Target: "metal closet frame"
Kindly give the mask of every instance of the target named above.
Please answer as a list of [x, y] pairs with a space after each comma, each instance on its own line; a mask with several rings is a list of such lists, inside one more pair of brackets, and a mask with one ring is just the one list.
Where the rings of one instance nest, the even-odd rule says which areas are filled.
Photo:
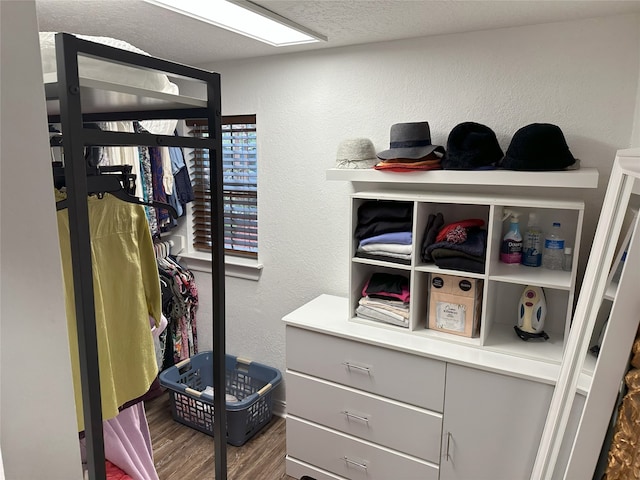
[[[59, 114], [49, 115], [49, 123], [61, 123], [65, 156], [65, 171], [77, 326], [87, 458], [90, 480], [106, 479], [99, 372], [88, 208], [87, 171], [83, 148], [87, 145], [106, 146], [170, 146], [208, 149], [211, 168], [210, 175], [212, 240], [213, 360], [213, 386], [215, 392], [225, 392], [225, 336], [224, 241], [220, 74], [80, 39], [67, 33], [58, 33], [55, 37], [57, 83], [45, 86], [47, 100], [59, 100]], [[79, 76], [78, 56], [83, 56], [198, 81], [206, 85], [206, 107], [177, 106], [171, 103], [167, 108], [151, 109], [125, 107], [121, 111], [116, 104], [106, 112], [83, 111], [81, 98], [83, 90]], [[128, 133], [101, 131], [83, 127], [84, 122], [165, 119], [183, 119], [206, 118], [209, 126], [209, 138], [159, 135], [147, 133]], [[227, 479], [225, 395], [215, 395], [214, 399], [215, 475], [218, 480]]]

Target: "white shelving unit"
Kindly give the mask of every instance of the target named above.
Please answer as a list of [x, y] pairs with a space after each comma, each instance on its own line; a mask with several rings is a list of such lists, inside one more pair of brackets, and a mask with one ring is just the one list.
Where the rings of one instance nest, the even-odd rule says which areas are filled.
[[[357, 192], [351, 196], [352, 221], [350, 232], [354, 232], [357, 224], [358, 208], [366, 202], [383, 200], [413, 203], [413, 244], [411, 265], [404, 265], [391, 261], [367, 259], [356, 256], [357, 241], [351, 238], [350, 297], [348, 316], [351, 320], [391, 328], [405, 328], [357, 318], [355, 313], [363, 286], [373, 272], [399, 273], [409, 279], [411, 293], [409, 331], [414, 334], [490, 349], [537, 360], [559, 363], [562, 357], [564, 341], [570, 326], [576, 279], [577, 264], [584, 212], [584, 202], [577, 200], [562, 200], [494, 195], [465, 195], [384, 190]], [[566, 245], [574, 247], [574, 263], [571, 272], [549, 270], [542, 267], [528, 267], [520, 265], [508, 265], [499, 261], [499, 251], [506, 224], [503, 220], [507, 208], [520, 212], [523, 231], [529, 213], [536, 211], [543, 227], [550, 227], [554, 221], [562, 222]], [[419, 257], [428, 215], [442, 212], [446, 224], [470, 218], [484, 219], [487, 232], [487, 247], [484, 273], [442, 269], [433, 263], [425, 263]], [[471, 278], [483, 280], [483, 302], [479, 336], [475, 338], [463, 337], [429, 329], [427, 316], [429, 277], [432, 273]], [[545, 292], [548, 311], [545, 330], [551, 338], [547, 341], [522, 341], [514, 331], [520, 297], [526, 285], [542, 287]]]
[[[350, 196], [351, 219], [349, 229], [349, 298], [322, 295], [285, 316], [287, 360], [287, 474], [299, 478], [306, 474], [322, 480], [354, 478], [387, 479], [401, 473], [409, 478], [452, 480], [466, 478], [528, 478], [536, 459], [535, 452], [559, 372], [571, 321], [584, 208], [578, 189], [598, 186], [595, 168], [565, 172], [464, 172], [442, 171], [402, 174], [364, 170], [331, 170], [326, 174], [329, 180], [350, 180], [356, 192]], [[499, 248], [506, 225], [502, 221], [506, 207], [519, 211], [524, 228], [528, 213], [536, 210], [543, 228], [555, 221], [563, 223], [566, 242], [574, 248], [574, 264], [570, 272], [504, 265], [499, 260]], [[476, 273], [440, 269], [436, 264], [421, 262], [420, 253], [428, 215], [441, 211], [446, 224], [470, 218], [483, 218], [488, 237], [484, 272]], [[410, 202], [412, 215], [412, 258], [408, 265], [381, 258], [373, 259], [356, 256], [358, 241], [353, 237], [361, 204], [378, 201]], [[475, 339], [428, 329], [427, 313], [429, 277], [433, 272], [481, 280], [483, 294], [480, 333]], [[358, 318], [355, 313], [364, 283], [373, 272], [388, 272], [407, 276], [410, 285], [409, 324], [404, 327]], [[525, 285], [535, 285], [545, 288], [549, 310], [545, 329], [551, 338], [547, 342], [523, 341], [514, 333], [519, 299]], [[527, 196], [511, 192], [515, 186], [545, 185], [543, 193]], [[577, 393], [587, 394], [592, 378], [587, 374], [578, 376]], [[559, 450], [558, 461], [562, 466], [569, 456], [570, 434]], [[579, 396], [567, 432], [577, 428], [577, 417], [583, 407]], [[486, 442], [486, 431], [492, 432], [492, 442]]]

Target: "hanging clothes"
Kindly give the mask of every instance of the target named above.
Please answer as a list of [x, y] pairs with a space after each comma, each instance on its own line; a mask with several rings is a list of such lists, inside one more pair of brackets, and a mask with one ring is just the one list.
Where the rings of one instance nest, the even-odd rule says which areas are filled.
[[198, 303], [198, 293], [193, 273], [178, 262], [176, 258], [165, 251], [165, 256], [156, 250], [162, 297], [162, 311], [168, 322], [168, 326], [160, 337], [161, 348], [164, 352], [162, 369], [166, 369], [177, 363], [198, 353], [197, 342], [197, 329], [196, 314]]
[[[139, 183], [142, 185], [143, 199], [147, 202], [151, 202], [154, 198], [153, 191], [152, 176], [151, 161], [148, 147], [139, 147], [138, 152], [139, 152], [140, 172], [141, 174]], [[158, 225], [156, 209], [153, 207], [145, 207], [145, 211], [149, 225], [150, 231], [153, 238], [157, 238], [160, 234], [160, 230]]]
[[[167, 203], [167, 196], [163, 182], [165, 178], [163, 167], [163, 161], [160, 147], [159, 148], [150, 147], [148, 150], [150, 155], [153, 192], [153, 200], [165, 203]], [[165, 226], [170, 223], [170, 216], [167, 210], [161, 209], [156, 209], [156, 214], [159, 228], [162, 231]]]
[[[108, 193], [101, 199], [93, 195], [88, 198], [89, 224], [91, 242], [95, 309], [103, 419], [109, 419], [118, 415], [118, 407], [148, 391], [158, 372], [154, 346], [149, 325], [149, 315], [159, 322], [161, 318], [161, 295], [152, 240], [143, 206], [122, 202]], [[59, 238], [63, 271], [66, 308], [78, 430], [84, 430], [78, 347], [68, 214], [66, 210], [61, 210], [57, 212]], [[56, 190], [56, 200], [64, 199], [65, 195]]]
[[[105, 158], [100, 160], [100, 165], [131, 165], [136, 178], [140, 178], [140, 168], [138, 147], [124, 146], [116, 146], [114, 147], [105, 147]], [[129, 121], [118, 121], [114, 122], [103, 122], [98, 125], [103, 130], [108, 131], [132, 133], [135, 131], [133, 122]], [[142, 198], [143, 194], [142, 189], [142, 184], [136, 181], [136, 187], [135, 196]]]
[[189, 172], [184, 159], [184, 154], [182, 148], [178, 147], [170, 147], [169, 150], [171, 161], [172, 172], [174, 177], [174, 185], [175, 189], [174, 193], [179, 203], [184, 207], [189, 203], [195, 200], [195, 196], [189, 174]]
[[[183, 152], [181, 147], [138, 147], [140, 181], [136, 183], [141, 186], [141, 197], [146, 201], [158, 201], [172, 205], [180, 218], [185, 215], [187, 203], [192, 202], [195, 198]], [[161, 233], [166, 232], [178, 225], [176, 219], [172, 218], [165, 209], [156, 209], [147, 207], [146, 212], [153, 239], [159, 239]], [[134, 122], [133, 127], [136, 133], [148, 133], [139, 122]]]

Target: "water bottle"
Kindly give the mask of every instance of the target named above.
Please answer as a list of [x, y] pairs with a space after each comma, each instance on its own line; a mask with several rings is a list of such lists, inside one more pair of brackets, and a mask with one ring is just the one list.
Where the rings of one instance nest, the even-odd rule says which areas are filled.
[[558, 222], [554, 222], [551, 230], [545, 238], [542, 262], [544, 267], [553, 270], [563, 270], [564, 248], [565, 243], [561, 229], [561, 224]]

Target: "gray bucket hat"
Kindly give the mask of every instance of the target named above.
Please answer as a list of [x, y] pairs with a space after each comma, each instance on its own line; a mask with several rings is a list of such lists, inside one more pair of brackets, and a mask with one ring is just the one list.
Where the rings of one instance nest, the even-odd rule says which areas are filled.
[[411, 122], [407, 123], [399, 123], [391, 126], [390, 135], [390, 149], [378, 153], [377, 157], [384, 160], [404, 158], [411, 159], [418, 159], [437, 151], [443, 154], [445, 153], [444, 147], [431, 144], [430, 130], [428, 122]]
[[353, 169], [362, 169], [374, 167], [378, 162], [375, 152], [375, 148], [370, 139], [364, 138], [353, 138], [343, 140], [338, 147], [336, 158], [336, 168]]

